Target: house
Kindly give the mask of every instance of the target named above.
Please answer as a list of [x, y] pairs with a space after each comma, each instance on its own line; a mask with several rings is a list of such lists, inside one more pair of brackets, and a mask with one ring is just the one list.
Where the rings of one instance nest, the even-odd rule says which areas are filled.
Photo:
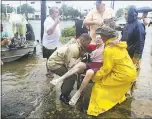
[[38, 10], [34, 12], [34, 19], [40, 19], [41, 17], [41, 12], [42, 11]]

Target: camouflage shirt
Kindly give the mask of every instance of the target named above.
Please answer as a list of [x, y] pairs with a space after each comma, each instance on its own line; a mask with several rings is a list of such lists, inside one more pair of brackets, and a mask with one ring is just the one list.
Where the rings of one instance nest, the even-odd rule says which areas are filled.
[[79, 40], [74, 43], [70, 43], [63, 46], [57, 49], [49, 58], [47, 62], [47, 65], [50, 70], [55, 70], [63, 66], [66, 66], [68, 70], [69, 69], [72, 68], [74, 65], [81, 61], [84, 55], [85, 51], [83, 47], [81, 45], [79, 41]]

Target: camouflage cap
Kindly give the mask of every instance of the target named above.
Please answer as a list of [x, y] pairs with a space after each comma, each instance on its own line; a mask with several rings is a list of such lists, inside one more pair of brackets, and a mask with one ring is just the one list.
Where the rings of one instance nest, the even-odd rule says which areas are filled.
[[113, 29], [108, 26], [102, 26], [102, 27], [97, 29], [96, 32], [96, 34], [98, 34], [102, 36], [112, 37], [116, 37], [117, 35], [117, 34], [116, 30]]

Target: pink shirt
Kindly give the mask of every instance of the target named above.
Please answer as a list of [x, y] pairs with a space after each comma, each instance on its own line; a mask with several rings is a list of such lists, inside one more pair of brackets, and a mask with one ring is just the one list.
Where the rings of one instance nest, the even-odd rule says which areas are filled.
[[104, 49], [104, 45], [101, 45], [100, 47], [95, 50], [91, 53], [91, 62], [103, 62], [103, 54], [102, 56]]
[[[105, 11], [103, 13], [99, 13], [96, 9], [89, 12], [85, 19], [85, 21], [91, 21], [89, 20], [94, 21], [100, 21], [100, 23], [104, 21], [104, 19], [108, 19], [114, 17], [114, 10], [111, 8], [105, 8]], [[95, 43], [96, 36], [95, 31], [97, 28], [102, 27], [98, 25], [89, 25], [90, 29], [90, 35], [92, 39], [91, 44], [94, 43]]]

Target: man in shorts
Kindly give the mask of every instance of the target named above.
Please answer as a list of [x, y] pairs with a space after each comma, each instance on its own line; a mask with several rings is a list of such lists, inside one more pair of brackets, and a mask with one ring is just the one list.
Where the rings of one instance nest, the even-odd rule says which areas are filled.
[[[56, 7], [51, 7], [49, 11], [49, 15], [50, 14], [46, 19], [44, 23], [44, 28], [43, 43], [43, 58], [47, 58], [48, 59], [51, 55], [57, 48], [59, 41], [59, 40], [61, 33], [59, 25], [60, 20], [59, 19], [59, 9]], [[47, 67], [47, 72], [46, 76], [50, 78], [53, 78], [53, 73], [48, 70], [48, 69]]]

